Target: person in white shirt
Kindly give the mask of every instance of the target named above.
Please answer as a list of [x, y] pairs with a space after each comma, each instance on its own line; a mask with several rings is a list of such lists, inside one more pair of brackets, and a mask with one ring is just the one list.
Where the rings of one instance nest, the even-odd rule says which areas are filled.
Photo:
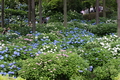
[[92, 7], [90, 7], [90, 12], [94, 12], [94, 8]]

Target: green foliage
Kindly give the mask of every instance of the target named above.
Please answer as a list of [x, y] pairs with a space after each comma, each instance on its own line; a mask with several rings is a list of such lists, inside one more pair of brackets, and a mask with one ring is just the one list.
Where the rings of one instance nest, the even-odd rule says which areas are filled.
[[[33, 49], [33, 51], [31, 46], [26, 46], [25, 44], [27, 43], [23, 43], [23, 42], [19, 40], [20, 42], [15, 43], [18, 44], [19, 44], [19, 47], [18, 45], [16, 49], [13, 42], [13, 45], [12, 42], [10, 46], [9, 44], [8, 47], [9, 51], [5, 52], [6, 53], [1, 56], [6, 56], [4, 55], [8, 56], [6, 57], [1, 61], [7, 61], [5, 62], [10, 61], [17, 61], [23, 59], [21, 60], [25, 60], [29, 58], [34, 58], [36, 54], [34, 54], [38, 52], [38, 50], [37, 49]], [[20, 45], [20, 44], [21, 44], [22, 45]], [[4, 48], [4, 50], [5, 50], [5, 49]], [[18, 50], [18, 51], [17, 52], [17, 50]]]
[[82, 47], [89, 50], [92, 49], [101, 47], [101, 46], [98, 42], [95, 41], [87, 43]]
[[15, 31], [20, 29], [22, 27], [20, 25], [16, 24], [9, 24], [9, 27], [13, 30]]
[[15, 78], [13, 77], [9, 77], [8, 75], [4, 76], [0, 75], [0, 80], [27, 80], [20, 77]]
[[[86, 80], [86, 78], [85, 77], [80, 75], [81, 76], [73, 76], [75, 75], [71, 76], [70, 80]], [[87, 78], [87, 80], [88, 80], [88, 79]]]
[[9, 26], [11, 29], [11, 30], [19, 32], [17, 33], [21, 35], [26, 35], [26, 34], [30, 33], [30, 32], [32, 29], [33, 28], [25, 25], [13, 24], [9, 24]]
[[6, 1], [7, 0], [3, 1], [5, 2], [5, 7], [9, 7], [10, 8], [15, 9], [15, 7], [18, 3], [18, 1], [16, 0], [17, 1], [13, 0], [8, 0]]
[[2, 33], [4, 29], [1, 27], [0, 28], [0, 33]]
[[64, 30], [66, 28], [64, 28], [62, 23], [60, 22], [49, 22], [49, 23], [41, 25], [38, 24], [36, 27], [36, 30], [41, 33], [48, 33], [53, 32], [57, 33], [57, 31]]
[[83, 29], [89, 31], [89, 27], [92, 25], [88, 24], [79, 22], [81, 21], [76, 19], [76, 21], [74, 21], [74, 20], [70, 22], [67, 24], [69, 28], [70, 27], [77, 27], [81, 29]]
[[[45, 2], [44, 0], [43, 3], [43, 9], [46, 14], [53, 15], [50, 13], [51, 12], [55, 13], [58, 12], [62, 12], [63, 7], [63, 3], [62, 2], [64, 1], [60, 0], [52, 0]], [[49, 11], [50, 11], [50, 12], [49, 12]]]
[[50, 16], [50, 18], [49, 22], [63, 22], [63, 14], [59, 12], [57, 13], [56, 13]]
[[22, 16], [27, 15], [27, 12], [22, 10], [9, 9], [5, 9], [5, 13], [7, 14], [16, 15], [21, 15]]
[[[92, 13], [91, 13], [83, 15], [83, 18], [86, 20], [93, 20], [94, 19], [95, 21], [96, 17], [96, 13], [94, 12]], [[116, 17], [115, 14], [115, 12], [107, 11], [106, 14], [107, 14], [106, 17], [108, 18], [112, 18]], [[103, 12], [100, 12], [99, 15], [99, 17], [103, 17]], [[111, 17], [111, 15], [112, 15], [112, 16]]]
[[[109, 51], [101, 47], [94, 47], [97, 45], [94, 45], [93, 49], [91, 45], [88, 45], [92, 48], [91, 49], [87, 48], [85, 49], [83, 54], [80, 55], [83, 57], [83, 58], [88, 60], [90, 64], [91, 65], [95, 67], [100, 66], [102, 66], [107, 63], [107, 61], [111, 59], [112, 57], [112, 53]], [[86, 45], [88, 46], [87, 43]]]
[[19, 71], [19, 75], [24, 78], [31, 80], [39, 80], [43, 79], [44, 80], [51, 79], [64, 80], [64, 79], [68, 80], [72, 77], [70, 76], [79, 75], [84, 75], [84, 76], [90, 72], [87, 70], [88, 66], [88, 63], [76, 54], [75, 53], [65, 52], [60, 52], [58, 53], [46, 53], [38, 55], [35, 59], [28, 59], [24, 61], [23, 62], [23, 66], [21, 70]]
[[[43, 1], [43, 5], [42, 3], [43, 7], [43, 12], [45, 12], [45, 14], [50, 15], [55, 15], [53, 13], [59, 12], [63, 13], [63, 1], [65, 0], [46, 0], [48, 1]], [[68, 10], [74, 11], [74, 10], [78, 12], [80, 12], [82, 10], [83, 6], [81, 2], [82, 1], [76, 0], [72, 1], [74, 0], [70, 0], [68, 1], [67, 2], [67, 10], [70, 11]], [[77, 6], [77, 4], [78, 4], [78, 5]], [[73, 6], [74, 6], [74, 7], [73, 8]]]
[[18, 34], [10, 32], [9, 34], [8, 32], [4, 35], [0, 34], [0, 40], [11, 41], [14, 39], [18, 38], [20, 36]]
[[[91, 13], [83, 15], [83, 18], [86, 20], [91, 20], [96, 18], [96, 13], [94, 12], [92, 13]], [[102, 13], [99, 13], [99, 17], [102, 17]]]
[[83, 20], [82, 14], [81, 14], [76, 11], [71, 11], [71, 10], [67, 12], [68, 14], [68, 18], [67, 16], [68, 21], [75, 19], [81, 20], [82, 18]]
[[[99, 17], [99, 22], [102, 23], [106, 23], [108, 19], [109, 20], [110, 19], [103, 17]], [[87, 24], [91, 24], [97, 22], [95, 21], [97, 20], [94, 19], [86, 21]], [[114, 20], [110, 20], [112, 21], [108, 23], [110, 23]]]
[[115, 76], [116, 78], [117, 75], [120, 71], [120, 66], [119, 68], [120, 62], [119, 64], [120, 59], [112, 59], [110, 60], [109, 60], [107, 64], [104, 64], [101, 68], [100, 66], [94, 69], [93, 74], [94, 72], [95, 78], [93, 79], [98, 80], [98, 79], [101, 80], [113, 80]]
[[115, 77], [114, 80], [120, 80], [120, 74], [119, 72], [118, 76]]
[[99, 36], [108, 35], [106, 34], [115, 33], [117, 32], [117, 24], [113, 23], [105, 24], [107, 23], [103, 24], [99, 24], [94, 26], [92, 24], [89, 28], [89, 31]]
[[111, 1], [106, 0], [106, 6], [107, 6], [109, 10], [114, 12], [117, 11], [117, 0], [109, 0]]
[[[72, 10], [68, 11], [67, 16], [67, 20], [70, 21], [74, 19], [80, 20], [83, 19], [82, 15], [76, 11], [70, 11]], [[63, 22], [63, 18], [64, 18], [62, 13], [58, 12], [60, 13], [57, 13], [53, 15], [50, 16], [50, 18], [49, 22]]]
[[84, 1], [78, 0], [70, 0], [68, 1], [67, 2], [67, 10], [69, 11], [70, 10], [74, 11], [74, 10], [78, 12], [80, 12], [84, 7], [82, 3]]
[[30, 32], [32, 29], [32, 27], [26, 26], [24, 27], [18, 27], [20, 28], [16, 31], [20, 32], [20, 35], [25, 35], [29, 33], [30, 33]]

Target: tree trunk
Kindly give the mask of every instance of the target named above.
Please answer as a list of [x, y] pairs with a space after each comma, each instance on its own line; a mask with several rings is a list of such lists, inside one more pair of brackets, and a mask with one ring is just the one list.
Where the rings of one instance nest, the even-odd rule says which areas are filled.
[[99, 24], [99, 0], [96, 0], [96, 24]]
[[67, 28], [67, 0], [62, 1], [64, 2], [64, 23], [63, 23], [65, 28], [66, 26]]
[[31, 20], [31, 10], [32, 12], [31, 0], [28, 0], [28, 24], [30, 25], [32, 21]]
[[1, 18], [2, 16], [2, 21], [1, 26], [4, 27], [4, 0], [2, 0], [2, 14]]
[[39, 0], [39, 16], [40, 18], [39, 23], [42, 24], [42, 0]]
[[106, 5], [106, 0], [103, 0], [103, 17], [106, 17], [106, 6], [105, 3]]
[[32, 27], [33, 33], [34, 33], [36, 29], [35, 20], [35, 0], [32, 0]]
[[117, 34], [118, 32], [118, 37], [120, 37], [120, 0], [117, 0], [117, 2], [118, 8], [117, 6], [118, 14], [118, 27]]

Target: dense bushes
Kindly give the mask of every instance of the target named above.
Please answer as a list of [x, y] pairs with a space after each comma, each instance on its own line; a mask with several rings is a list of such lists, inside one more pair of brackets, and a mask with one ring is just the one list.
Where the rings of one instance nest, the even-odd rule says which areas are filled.
[[[105, 20], [103, 23], [96, 25], [95, 24], [95, 19], [93, 22], [91, 21], [92, 22], [82, 21], [83, 23], [75, 21], [68, 23], [68, 25], [74, 27], [78, 27], [82, 29], [84, 29], [92, 33], [93, 33], [98, 36], [102, 36], [107, 35], [111, 33], [116, 33], [117, 31], [117, 23], [113, 20], [109, 20], [105, 22]], [[107, 23], [106, 24], [106, 22], [107, 22]]]
[[16, 78], [7, 76], [4, 76], [0, 75], [0, 80], [26, 80], [20, 77]]
[[88, 63], [76, 54], [74, 53], [62, 51], [63, 52], [56, 53], [52, 54], [54, 53], [46, 53], [38, 55], [37, 56], [35, 59], [28, 59], [23, 62], [23, 66], [22, 68], [19, 72], [20, 76], [27, 79], [28, 80], [46, 80], [48, 79], [53, 80], [51, 79], [60, 80], [68, 80], [72, 77], [79, 76], [83, 76], [84, 74], [84, 77], [88, 75], [86, 74], [89, 74], [89, 72], [87, 68], [89, 68], [89, 67]]
[[115, 78], [120, 71], [120, 66], [119, 68], [120, 64], [119, 61], [120, 63], [120, 59], [110, 59], [112, 60], [108, 61], [108, 63], [103, 65], [102, 67], [98, 66], [98, 67], [94, 69], [93, 74], [94, 72], [95, 78], [97, 80], [114, 80], [114, 76]]
[[[96, 19], [96, 13], [94, 11], [93, 13], [86, 14], [82, 17], [86, 20], [89, 20]], [[115, 13], [108, 11], [110, 12], [106, 12], [107, 16], [106, 14], [107, 18], [110, 18], [112, 14], [113, 14]], [[101, 17], [103, 17], [103, 12], [100, 12], [99, 15]]]
[[117, 32], [117, 24], [116, 23], [112, 24], [114, 23], [105, 24], [107, 23], [103, 24], [93, 25], [95, 26], [92, 25], [91, 27], [90, 25], [88, 30], [93, 33], [99, 36], [108, 35], [106, 34], [115, 33]]
[[108, 62], [106, 61], [109, 61], [112, 57], [112, 53], [109, 51], [101, 47], [94, 47], [90, 49], [86, 48], [86, 51], [85, 49], [83, 54], [80, 55], [83, 57], [83, 58], [88, 60], [90, 64], [91, 65], [95, 66], [93, 67], [102, 66]]
[[22, 16], [27, 15], [27, 12], [22, 10], [18, 10], [17, 8], [17, 10], [13, 9], [5, 9], [5, 13], [8, 14], [17, 15], [21, 15]]
[[[83, 19], [82, 14], [79, 13], [75, 11], [68, 11], [67, 18], [68, 21], [70, 21], [74, 19], [78, 19], [79, 20]], [[64, 17], [62, 13], [58, 12], [60, 13], [57, 13], [53, 15], [50, 16], [50, 18], [49, 22], [63, 22], [63, 17]]]
[[[46, 80], [50, 79], [59, 80], [65, 80], [63, 79], [70, 80], [111, 80], [118, 75], [119, 71], [120, 71], [119, 67], [120, 47], [119, 43], [120, 39], [120, 38], [113, 34], [114, 31], [115, 33], [116, 27], [116, 23], [115, 23], [110, 20], [111, 21], [107, 21], [111, 23], [104, 24], [105, 20], [103, 24], [95, 25], [93, 25], [94, 20], [88, 23], [85, 20], [81, 22], [77, 20], [78, 21], [72, 21], [68, 22], [68, 26], [67, 28], [63, 27], [63, 26], [62, 22], [53, 22], [55, 23], [50, 22], [46, 24], [41, 25], [37, 25], [36, 30], [38, 30], [34, 33], [31, 32], [31, 27], [21, 27], [17, 25], [11, 25], [11, 29], [13, 29], [13, 32], [9, 34], [1, 35], [0, 36], [0, 61], [1, 59], [0, 66], [0, 74], [4, 75], [8, 74], [11, 76], [20, 76], [27, 79], [28, 80]], [[22, 34], [12, 35], [14, 34], [12, 33], [17, 31], [22, 32]], [[105, 34], [110, 34], [108, 33], [112, 33], [111, 35], [107, 35]], [[94, 34], [90, 32], [94, 32], [96, 34]], [[98, 36], [103, 36], [101, 37]], [[18, 73], [19, 70], [19, 75]]]
[[120, 80], [120, 72], [117, 77], [114, 78], [114, 80]]

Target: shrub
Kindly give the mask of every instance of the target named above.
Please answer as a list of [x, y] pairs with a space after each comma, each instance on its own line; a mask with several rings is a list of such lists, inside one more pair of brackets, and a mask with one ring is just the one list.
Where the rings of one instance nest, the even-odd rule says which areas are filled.
[[[68, 11], [67, 18], [68, 21], [70, 21], [74, 19], [78, 19], [79, 20], [83, 19], [82, 15], [79, 13], [75, 11], [70, 11], [72, 10]], [[53, 14], [55, 15], [50, 16], [50, 18], [49, 22], [63, 22], [64, 21], [63, 17], [64, 18], [63, 14], [59, 12], [60, 13]]]
[[106, 34], [115, 33], [117, 32], [117, 24], [110, 23], [108, 24], [102, 24], [94, 25], [96, 26], [91, 25], [88, 30], [93, 33], [99, 36], [108, 35]]
[[49, 23], [50, 22], [63, 22], [63, 14], [60, 12], [55, 14], [51, 16], [50, 17]]
[[72, 77], [70, 76], [77, 75], [82, 75], [87, 76], [86, 73], [87, 75], [89, 71], [87, 70], [88, 66], [88, 63], [80, 57], [77, 54], [68, 52], [69, 53], [63, 52], [59, 52], [61, 53], [47, 53], [41, 54], [34, 59], [30, 59], [23, 61], [23, 66], [21, 70], [19, 71], [19, 75], [22, 77], [27, 79], [28, 80], [45, 80], [49, 79], [62, 80], [68, 80]]
[[20, 35], [25, 35], [29, 33], [30, 33], [30, 32], [32, 29], [33, 28], [25, 25], [14, 24], [10, 24], [9, 27], [11, 28], [12, 32], [16, 33]]
[[[96, 18], [96, 13], [94, 12], [92, 13], [91, 13], [83, 15], [83, 18], [86, 20], [91, 20]], [[102, 17], [102, 13], [100, 11], [99, 16]]]
[[84, 59], [87, 59], [90, 63], [90, 65], [94, 66], [92, 67], [102, 66], [108, 62], [112, 57], [112, 53], [106, 49], [105, 49], [101, 47], [94, 47], [90, 49], [88, 48], [87, 47], [81, 55]]
[[67, 23], [68, 27], [72, 28], [70, 27], [79, 27], [77, 28], [88, 30], [88, 27], [91, 25], [84, 23], [82, 23], [78, 21], [71, 21], [73, 22], [69, 22], [68, 25]]
[[1, 27], [0, 28], [0, 33], [2, 33], [4, 29]]
[[49, 33], [53, 31], [58, 31], [66, 29], [65, 28], [61, 22], [51, 22], [46, 24], [40, 25], [39, 24], [36, 26], [36, 30], [41, 33]]
[[20, 67], [22, 66], [21, 63], [22, 65], [21, 60], [20, 60], [16, 62], [14, 62], [10, 61], [12, 62], [7, 62], [1, 61], [0, 64], [0, 74], [3, 75], [9, 75], [9, 77], [15, 76], [13, 77], [18, 77], [18, 70], [22, 69]]
[[101, 47], [101, 46], [98, 42], [94, 41], [93, 42], [85, 43], [87, 44], [83, 45], [83, 49], [84, 48], [88, 50], [99, 47]]
[[12, 77], [7, 76], [9, 75], [4, 76], [0, 75], [0, 80], [26, 80], [20, 77], [16, 78]]
[[114, 78], [114, 80], [120, 80], [120, 72], [117, 77]]
[[[16, 44], [16, 46], [12, 45], [8, 45], [8, 47], [4, 47], [0, 52], [2, 55], [0, 55], [4, 57], [0, 59], [0, 60], [5, 61], [14, 61], [12, 60], [16, 61], [22, 59], [24, 60], [30, 58], [34, 58], [35, 56], [35, 54], [39, 53], [38, 50], [39, 49], [34, 49], [32, 48], [37, 46], [32, 46], [34, 47], [30, 46], [27, 46], [22, 44], [22, 45], [17, 46]], [[19, 44], [20, 44], [20, 43], [19, 42]]]
[[97, 80], [113, 80], [115, 76], [116, 77], [120, 71], [120, 62], [119, 64], [120, 60], [120, 59], [112, 59], [110, 60], [109, 60], [107, 64], [104, 64], [101, 68], [100, 66], [96, 68], [95, 68], [93, 72], [95, 76], [94, 79]]
[[67, 20], [70, 21], [74, 19], [78, 19], [79, 20], [83, 19], [82, 14], [81, 14], [76, 11], [70, 11], [72, 10], [68, 11], [68, 12], [67, 16], [68, 14]]
[[[91, 13], [83, 15], [83, 18], [87, 20], [91, 20], [96, 18], [96, 13], [94, 12], [92, 13]], [[107, 16], [106, 14], [107, 18], [110, 18], [112, 16], [110, 15], [114, 13], [112, 12], [108, 11], [106, 12]], [[103, 17], [103, 12], [100, 12], [99, 15], [101, 17]]]
[[11, 40], [15, 39], [19, 37], [19, 35], [15, 33], [10, 33], [12, 32], [8, 33], [7, 33], [4, 35], [1, 34], [0, 37], [0, 41], [4, 40], [7, 41], [13, 41]]

